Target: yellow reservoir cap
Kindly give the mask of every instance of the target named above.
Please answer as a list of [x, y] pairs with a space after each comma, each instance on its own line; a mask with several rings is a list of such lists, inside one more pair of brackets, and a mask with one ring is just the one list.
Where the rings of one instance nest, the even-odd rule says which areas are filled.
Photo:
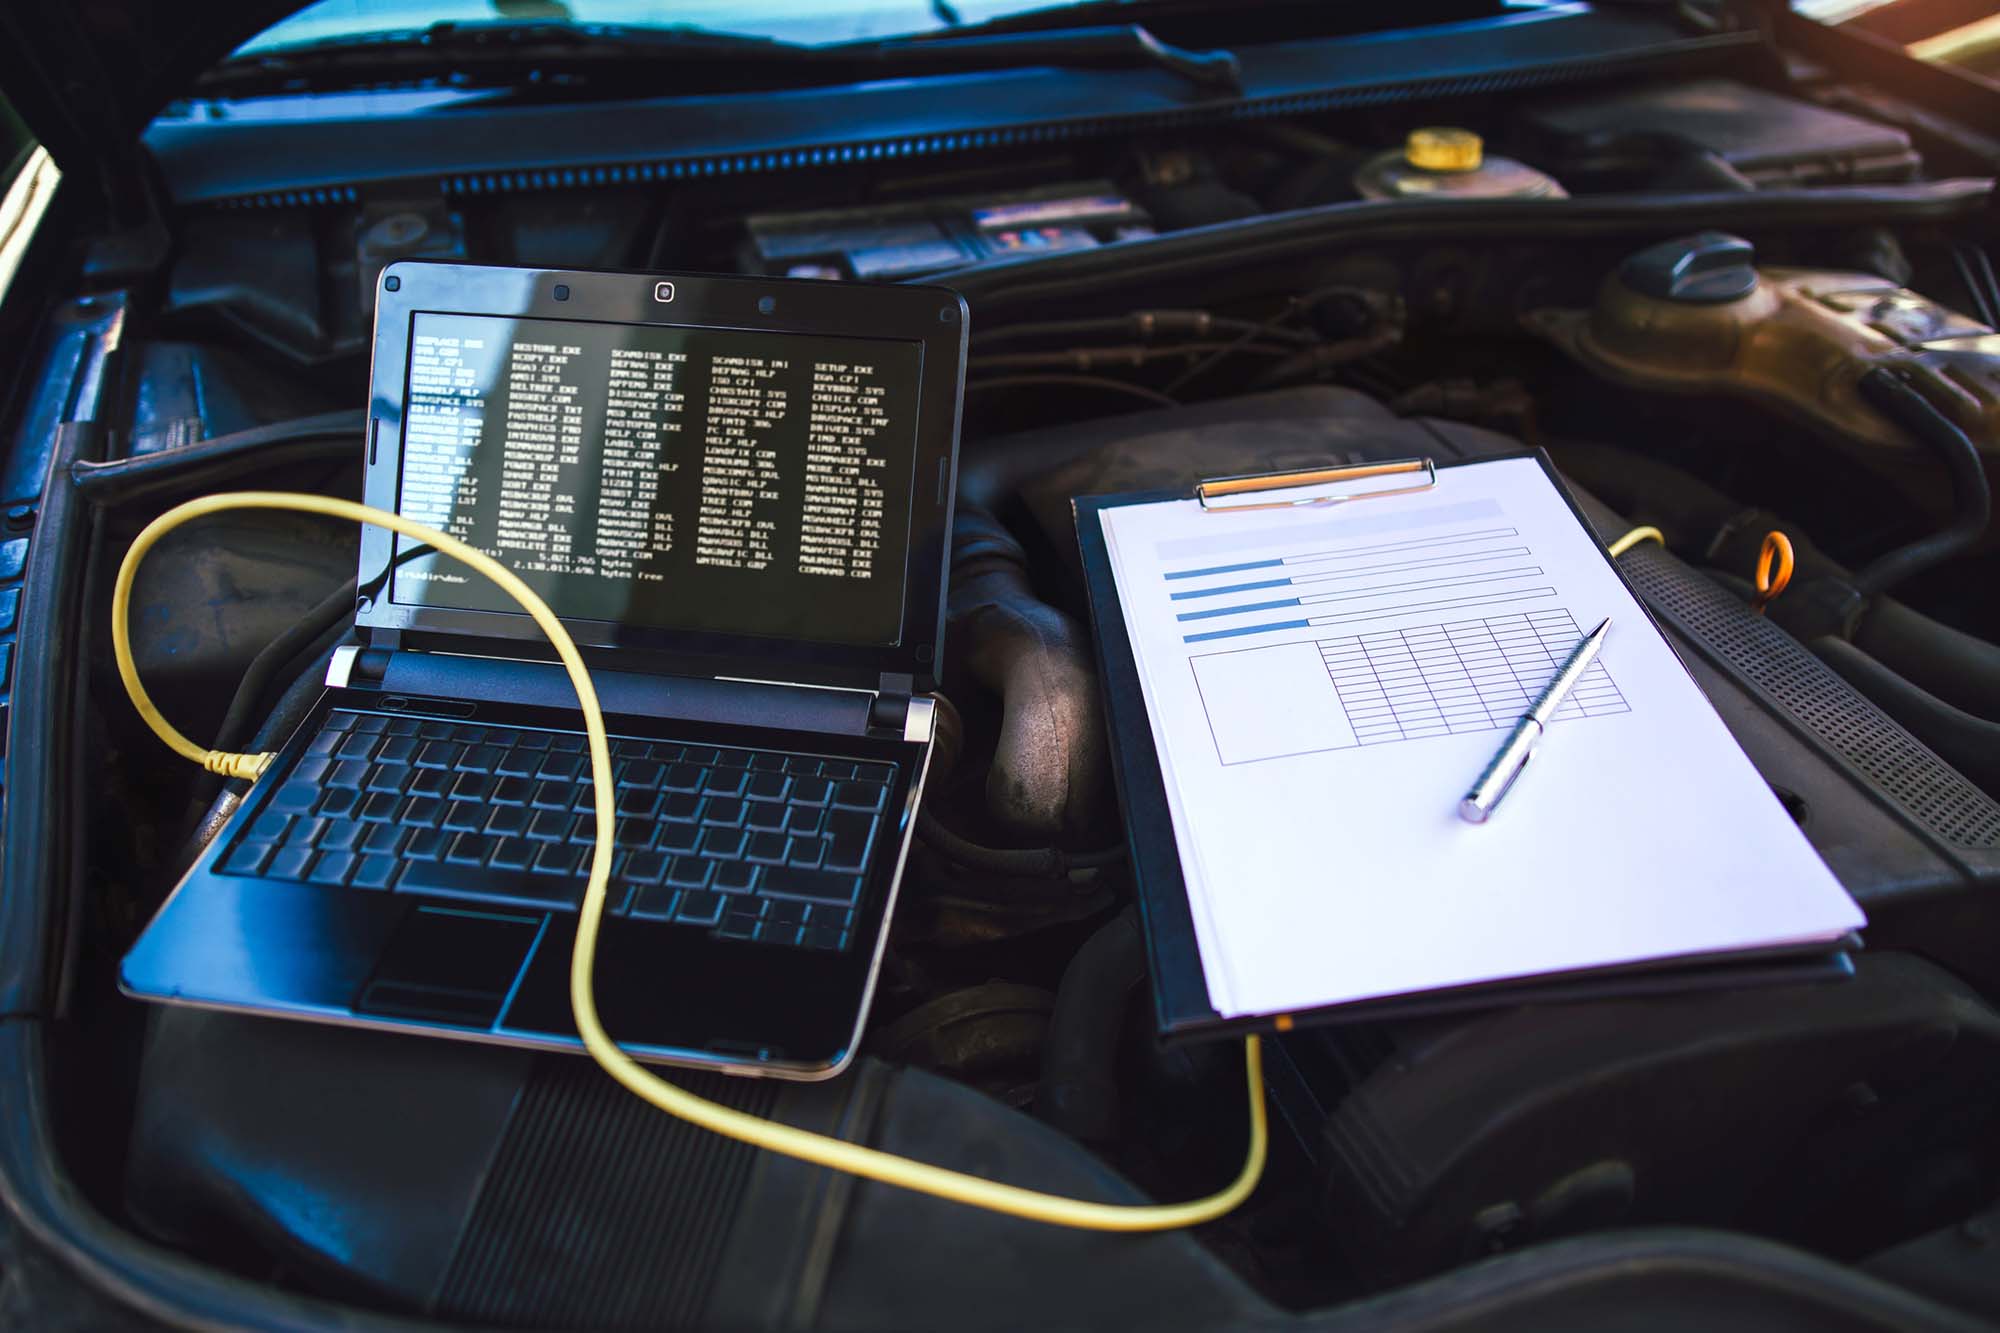
[[1480, 136], [1468, 130], [1446, 127], [1429, 127], [1413, 130], [1406, 140], [1405, 157], [1409, 165], [1422, 170], [1446, 172], [1476, 171], [1483, 162], [1483, 142]]

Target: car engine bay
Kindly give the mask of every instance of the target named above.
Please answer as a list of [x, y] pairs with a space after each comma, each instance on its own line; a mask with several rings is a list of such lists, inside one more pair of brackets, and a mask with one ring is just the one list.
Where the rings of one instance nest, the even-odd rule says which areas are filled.
[[[1694, 1318], [1888, 1328], [2000, 1319], [2000, 910], [2000, 690], [2000, 546], [1988, 521], [2000, 434], [1995, 125], [1726, 9], [1686, 4], [1672, 20], [1694, 48], [1655, 65], [1486, 76], [1135, 128], [987, 134], [917, 153], [764, 148], [675, 165], [470, 167], [346, 185], [304, 182], [177, 204], [156, 223], [70, 215], [44, 240], [45, 299], [19, 324], [0, 566], [15, 552], [6, 802], [8, 980], [24, 1121], [39, 1126], [45, 1191], [96, 1222], [35, 1233], [104, 1276], [120, 1243], [153, 1256], [110, 1285], [164, 1323], [266, 1293], [255, 1327], [371, 1326], [375, 1318], [517, 1328], [1606, 1324], [1633, 1303]], [[1241, 1211], [1193, 1232], [1130, 1239], [1037, 1228], [764, 1156], [648, 1110], [578, 1058], [137, 1004], [117, 992], [116, 961], [246, 789], [185, 768], [132, 715], [104, 645], [117, 555], [168, 504], [212, 490], [278, 486], [358, 499], [373, 294], [386, 264], [407, 260], [944, 284], [971, 308], [938, 746], [860, 1061], [826, 1085], [675, 1074], [725, 1104], [945, 1165], [1104, 1200], [1188, 1199], [1230, 1178], [1245, 1134], [1237, 1048], [1158, 1043], [1070, 508], [1076, 495], [1185, 488], [1208, 476], [1372, 460], [1546, 449], [1602, 539], [1658, 528], [1618, 564], [1869, 926], [1850, 981], [1578, 1001], [1316, 1027], [1265, 1044], [1274, 1144], [1263, 1186]], [[135, 593], [135, 661], [178, 727], [221, 748], [274, 746], [312, 707], [335, 647], [353, 641], [355, 535], [336, 522], [240, 512], [163, 541]], [[162, 113], [166, 171], [254, 85], [200, 89]], [[1789, 587], [1750, 609], [1760, 543], [1776, 529], [1797, 553]], [[122, 1327], [107, 1310], [41, 1326]]]

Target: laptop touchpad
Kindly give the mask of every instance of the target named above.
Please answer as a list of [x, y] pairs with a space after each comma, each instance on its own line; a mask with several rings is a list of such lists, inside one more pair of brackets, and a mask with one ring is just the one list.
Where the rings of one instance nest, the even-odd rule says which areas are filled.
[[394, 931], [355, 1004], [356, 1013], [487, 1029], [495, 1022], [544, 924], [542, 915], [421, 907], [409, 913]]

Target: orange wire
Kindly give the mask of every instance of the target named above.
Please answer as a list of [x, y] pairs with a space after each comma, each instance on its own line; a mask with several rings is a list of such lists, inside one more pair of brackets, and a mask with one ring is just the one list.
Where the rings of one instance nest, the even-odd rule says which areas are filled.
[[1794, 550], [1788, 538], [1782, 531], [1772, 530], [1764, 538], [1756, 565], [1753, 583], [1755, 590], [1750, 607], [1758, 614], [1764, 614], [1766, 606], [1787, 588], [1794, 570]]

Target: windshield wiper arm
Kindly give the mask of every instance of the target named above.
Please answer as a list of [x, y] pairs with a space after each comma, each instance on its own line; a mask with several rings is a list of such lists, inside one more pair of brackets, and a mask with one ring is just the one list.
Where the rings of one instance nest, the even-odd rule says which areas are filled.
[[202, 77], [196, 87], [206, 95], [231, 97], [364, 86], [375, 81], [468, 78], [476, 85], [495, 86], [524, 68], [581, 77], [656, 64], [686, 71], [708, 69], [733, 87], [750, 68], [771, 69], [783, 86], [1036, 65], [1067, 67], [1157, 67], [1206, 89], [1240, 92], [1240, 66], [1229, 51], [1192, 52], [1164, 44], [1138, 24], [983, 35], [978, 31], [820, 47], [697, 29], [503, 22], [466, 24], [439, 23], [425, 30], [328, 41], [230, 58]]
[[956, 69], [986, 69], [1033, 65], [1096, 67], [1154, 66], [1180, 76], [1195, 85], [1235, 94], [1241, 91], [1241, 67], [1236, 55], [1226, 50], [1195, 52], [1164, 43], [1139, 24], [992, 34], [973, 33], [899, 39], [828, 49], [829, 57], [845, 51], [874, 57], [890, 64], [940, 72]]

